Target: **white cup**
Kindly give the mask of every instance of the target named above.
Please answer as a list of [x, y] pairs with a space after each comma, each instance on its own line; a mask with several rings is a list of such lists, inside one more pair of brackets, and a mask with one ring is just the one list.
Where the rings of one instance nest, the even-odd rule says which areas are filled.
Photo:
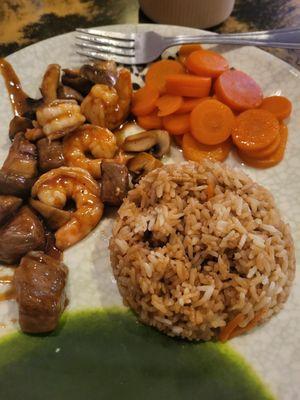
[[148, 17], [157, 23], [177, 25], [187, 26], [205, 29], [219, 24], [229, 17], [234, 7], [235, 0], [139, 0], [141, 8]]

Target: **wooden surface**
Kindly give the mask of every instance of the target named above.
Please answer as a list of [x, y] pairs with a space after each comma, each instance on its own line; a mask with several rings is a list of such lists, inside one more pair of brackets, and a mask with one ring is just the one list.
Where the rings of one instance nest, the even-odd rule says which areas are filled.
[[[111, 24], [126, 23], [151, 22], [140, 10], [137, 0], [1, 0], [0, 5], [0, 56], [5, 56], [23, 47], [52, 36], [71, 31], [78, 27], [87, 27]], [[300, 26], [300, 0], [237, 0], [233, 13], [224, 23], [211, 29], [220, 32], [236, 32], [277, 28], [295, 26]], [[300, 50], [290, 50], [270, 49], [269, 51], [300, 69]]]

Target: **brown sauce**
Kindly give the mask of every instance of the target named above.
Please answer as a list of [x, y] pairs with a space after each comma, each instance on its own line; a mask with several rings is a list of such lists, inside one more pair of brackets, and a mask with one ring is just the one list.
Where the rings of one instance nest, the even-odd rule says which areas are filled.
[[15, 299], [16, 294], [15, 291], [14, 287], [11, 287], [10, 289], [2, 293], [0, 293], [0, 302], [3, 301]]
[[28, 109], [27, 100], [28, 96], [23, 90], [19, 79], [10, 63], [4, 59], [0, 59], [0, 70], [4, 79], [11, 103], [14, 114], [20, 116], [24, 114]]
[[0, 302], [3, 301], [8, 300], [15, 299], [15, 289], [13, 285], [12, 285], [14, 277], [14, 275], [3, 275], [1, 276], [0, 277], [0, 285], [10, 285], [9, 289], [4, 292], [1, 292], [0, 295]]
[[13, 280], [13, 275], [6, 275], [4, 276], [0, 276], [0, 284], [11, 284]]
[[[22, 86], [18, 77], [11, 64], [4, 59], [0, 58], [0, 74], [2, 74], [9, 97], [13, 111], [16, 116], [22, 116], [29, 112], [32, 112], [37, 105], [41, 103], [41, 99], [36, 100], [31, 98], [23, 91]], [[1, 287], [0, 298], [0, 302], [16, 299], [16, 294], [15, 287], [13, 283], [14, 275], [2, 275], [0, 278], [0, 286], [4, 285], [7, 286], [5, 292]], [[64, 253], [55, 246], [55, 236], [45, 228], [45, 236], [46, 236], [44, 253], [55, 259], [62, 261]], [[6, 328], [6, 324], [0, 321], [0, 328]], [[14, 319], [10, 321], [14, 324], [17, 320]]]

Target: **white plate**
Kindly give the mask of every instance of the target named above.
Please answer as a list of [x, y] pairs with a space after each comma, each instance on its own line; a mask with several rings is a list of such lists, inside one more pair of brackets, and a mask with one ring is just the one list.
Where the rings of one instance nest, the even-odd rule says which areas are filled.
[[[271, 190], [284, 217], [291, 225], [296, 246], [297, 263], [300, 255], [300, 209], [299, 205], [300, 191], [300, 135], [298, 131], [300, 124], [300, 102], [299, 93], [300, 81], [299, 72], [286, 63], [263, 51], [252, 47], [215, 47], [226, 56], [231, 65], [248, 73], [262, 86], [265, 95], [280, 94], [288, 97], [293, 102], [293, 113], [288, 125], [289, 129], [288, 145], [284, 159], [278, 166], [265, 170], [254, 169], [241, 165], [232, 157], [227, 161], [232, 165], [241, 167], [260, 183]], [[296, 274], [295, 283], [290, 297], [283, 310], [268, 323], [247, 335], [232, 340], [231, 344], [244, 355], [280, 399], [295, 399], [300, 397], [300, 286], [299, 275]], [[107, 246], [111, 228], [112, 218], [104, 217], [97, 228], [85, 240], [65, 252], [65, 261], [70, 269], [69, 289], [70, 293], [70, 309], [81, 309], [87, 307], [121, 305], [122, 303], [111, 271]], [[38, 89], [43, 73], [49, 63], [59, 63], [63, 67], [74, 67], [80, 65], [83, 59], [75, 54], [74, 32], [43, 41], [10, 55], [7, 59], [11, 62], [20, 78], [24, 88], [33, 97], [38, 96]], [[1, 79], [0, 84], [1, 99], [0, 104], [0, 154], [1, 164], [6, 156], [9, 146], [8, 127], [12, 112], [4, 84]], [[199, 30], [181, 27], [143, 24], [145, 25], [120, 25], [101, 27], [103, 29], [126, 32], [153, 30], [164, 35], [197, 34]], [[18, 327], [10, 321], [16, 316], [16, 308], [14, 302], [0, 302], [0, 321], [8, 324], [8, 329], [1, 329], [0, 335]]]

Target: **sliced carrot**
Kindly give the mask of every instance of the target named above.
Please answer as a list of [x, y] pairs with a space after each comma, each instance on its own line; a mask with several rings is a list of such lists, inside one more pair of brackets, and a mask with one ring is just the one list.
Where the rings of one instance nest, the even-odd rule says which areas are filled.
[[183, 136], [182, 146], [183, 152], [184, 157], [188, 160], [192, 161], [201, 162], [205, 159], [209, 159], [222, 162], [226, 159], [229, 153], [232, 146], [232, 141], [230, 139], [218, 145], [205, 145], [198, 142], [191, 134], [188, 133]]
[[181, 106], [174, 114], [183, 114], [191, 112], [195, 107], [203, 101], [207, 99], [210, 99], [210, 97], [205, 97], [201, 98], [183, 98], [183, 102]]
[[229, 322], [226, 325], [221, 331], [219, 335], [219, 340], [223, 342], [227, 341], [230, 337], [231, 335], [238, 326], [241, 322], [242, 323], [245, 317], [242, 313], [240, 313]]
[[151, 113], [155, 110], [156, 106], [156, 103], [159, 97], [159, 93], [157, 89], [146, 85], [135, 92], [133, 93], [132, 100], [132, 106], [131, 110], [134, 115], [139, 116], [143, 116]]
[[169, 115], [177, 111], [181, 106], [183, 102], [182, 98], [181, 96], [173, 95], [169, 95], [167, 94], [162, 96], [157, 100], [156, 105], [157, 106], [159, 110], [158, 112], [158, 116], [161, 117]]
[[207, 183], [207, 187], [206, 191], [207, 195], [207, 200], [208, 200], [214, 196], [215, 190], [215, 185], [211, 182], [210, 181]]
[[263, 95], [262, 91], [259, 85], [249, 76], [242, 71], [234, 70], [228, 70], [218, 77], [216, 81], [214, 89], [216, 94], [219, 99], [227, 105], [234, 110], [239, 111], [243, 111], [248, 109], [255, 108], [259, 107], [262, 103]]
[[172, 60], [160, 60], [150, 65], [145, 77], [146, 84], [151, 86], [157, 89], [160, 93], [164, 93], [165, 89], [165, 80], [168, 75], [173, 74], [184, 74], [185, 70], [183, 66], [178, 61]]
[[165, 88], [168, 94], [178, 95], [188, 97], [205, 97], [209, 95], [211, 87], [211, 78], [207, 77], [203, 77], [185, 74], [173, 74], [166, 77], [166, 81]]
[[209, 50], [199, 50], [191, 53], [188, 57], [186, 61], [186, 65], [189, 71], [201, 76], [205, 77], [209, 77], [216, 78], [225, 71], [229, 69], [229, 65], [226, 59], [221, 55], [213, 51]]
[[190, 114], [182, 114], [178, 115], [170, 115], [165, 117], [164, 116], [162, 120], [164, 128], [172, 135], [182, 135], [190, 131]]
[[250, 331], [252, 329], [256, 327], [266, 312], [266, 309], [261, 309], [263, 310], [259, 311], [258, 312], [250, 322], [244, 327], [243, 328], [239, 327], [238, 327], [233, 331], [228, 339], [232, 339], [232, 338], [240, 335]]
[[275, 116], [268, 111], [260, 109], [254, 109], [245, 111], [236, 117], [236, 123], [232, 133], [234, 143], [241, 151], [257, 151], [267, 147], [275, 140], [279, 132], [279, 123]]
[[287, 140], [288, 134], [288, 130], [286, 126], [281, 130], [280, 137], [281, 137], [280, 144], [276, 151], [266, 158], [264, 159], [257, 159], [247, 156], [243, 153], [239, 151], [238, 152], [239, 155], [242, 160], [243, 161], [247, 164], [253, 167], [258, 168], [268, 168], [274, 166], [279, 163], [283, 159], [286, 147]]
[[194, 108], [191, 114], [191, 133], [200, 143], [208, 145], [215, 145], [225, 141], [230, 137], [234, 124], [235, 118], [229, 107], [215, 99], [209, 99], [202, 102]]
[[162, 119], [159, 117], [158, 117], [156, 112], [154, 112], [154, 113], [143, 116], [139, 116], [137, 119], [137, 121], [138, 125], [142, 127], [143, 129], [148, 130], [154, 129], [158, 129], [162, 128]]
[[245, 151], [239, 150], [240, 152], [246, 156], [256, 159], [261, 160], [259, 159], [264, 159], [268, 157], [276, 151], [280, 145], [281, 139], [280, 133], [278, 133], [275, 140], [268, 146], [260, 150], [252, 151]]
[[183, 137], [185, 135], [173, 135], [173, 138], [177, 146], [181, 148], [182, 147]]
[[181, 46], [178, 53], [178, 59], [184, 66], [187, 58], [192, 52], [197, 51], [202, 49], [202, 46], [199, 44], [185, 44]]
[[261, 108], [267, 110], [274, 114], [280, 121], [289, 117], [291, 113], [292, 109], [292, 104], [288, 98], [281, 96], [271, 96], [263, 99], [262, 103], [260, 107]]
[[199, 44], [183, 44], [179, 49], [179, 53], [178, 51], [179, 56], [187, 56], [191, 54], [191, 53], [195, 51], [202, 50], [202, 46]]

